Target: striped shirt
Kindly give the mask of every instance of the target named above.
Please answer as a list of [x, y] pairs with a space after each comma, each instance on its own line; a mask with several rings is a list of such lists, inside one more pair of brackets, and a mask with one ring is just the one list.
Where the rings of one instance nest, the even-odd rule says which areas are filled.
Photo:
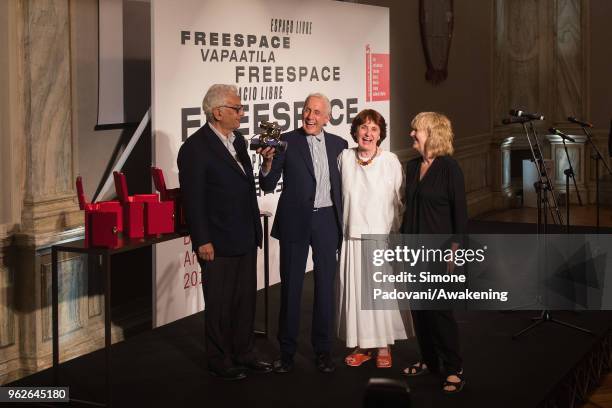
[[324, 132], [322, 131], [316, 136], [306, 135], [307, 140], [311, 155], [315, 174], [316, 184], [316, 190], [314, 204], [314, 208], [327, 207], [334, 205], [331, 199], [331, 188], [329, 166], [325, 142]]

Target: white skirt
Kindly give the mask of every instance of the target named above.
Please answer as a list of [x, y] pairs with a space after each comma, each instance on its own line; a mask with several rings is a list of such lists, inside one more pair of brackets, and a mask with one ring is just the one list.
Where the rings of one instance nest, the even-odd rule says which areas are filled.
[[361, 239], [344, 239], [342, 245], [337, 283], [337, 309], [338, 313], [337, 326], [338, 336], [346, 341], [346, 346], [350, 348], [378, 348], [393, 344], [397, 340], [406, 339], [413, 336], [412, 322], [409, 311], [389, 310], [361, 310], [361, 288], [362, 284], [361, 271]]

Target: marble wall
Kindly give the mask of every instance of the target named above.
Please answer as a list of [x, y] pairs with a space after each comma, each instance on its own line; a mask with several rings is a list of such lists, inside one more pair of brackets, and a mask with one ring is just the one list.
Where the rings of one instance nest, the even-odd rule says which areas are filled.
[[[77, 155], [72, 126], [70, 15], [70, 0], [0, 0], [0, 85], [0, 98], [1, 164], [2, 168], [0, 210], [0, 384], [49, 366], [51, 361], [50, 314], [49, 246], [58, 241], [80, 237], [82, 233], [82, 215], [76, 203], [74, 185]], [[84, 336], [86, 331], [101, 324], [99, 313], [92, 318], [87, 313], [89, 303], [87, 275], [88, 271], [80, 257], [62, 258], [62, 267], [60, 299], [62, 342], [70, 351], [66, 356], [75, 355], [76, 350], [85, 351], [80, 345], [100, 341], [100, 336]]]

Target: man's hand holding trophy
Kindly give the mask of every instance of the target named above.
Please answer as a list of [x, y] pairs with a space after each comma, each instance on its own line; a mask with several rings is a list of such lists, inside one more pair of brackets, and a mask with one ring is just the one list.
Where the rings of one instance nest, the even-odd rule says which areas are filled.
[[285, 151], [287, 147], [287, 142], [280, 140], [281, 128], [277, 122], [262, 121], [259, 126], [263, 131], [260, 135], [252, 138], [250, 144], [250, 149], [253, 150], [262, 155], [263, 161], [262, 166], [262, 170], [266, 173], [270, 171], [274, 155], [279, 152], [281, 153]]

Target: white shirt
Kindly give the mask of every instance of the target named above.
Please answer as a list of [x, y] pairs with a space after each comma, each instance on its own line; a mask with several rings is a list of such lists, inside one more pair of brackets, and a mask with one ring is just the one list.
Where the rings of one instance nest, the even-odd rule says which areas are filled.
[[246, 174], [243, 166], [238, 157], [237, 153], [233, 144], [236, 137], [233, 131], [226, 136], [221, 133], [212, 123], [209, 123], [209, 126], [218, 137], [230, 154], [236, 161], [242, 171]]
[[315, 175], [316, 185], [314, 208], [328, 207], [333, 205], [331, 197], [331, 184], [326, 146], [325, 141], [324, 132], [322, 131], [317, 135], [306, 135], [307, 141], [311, 155]]

